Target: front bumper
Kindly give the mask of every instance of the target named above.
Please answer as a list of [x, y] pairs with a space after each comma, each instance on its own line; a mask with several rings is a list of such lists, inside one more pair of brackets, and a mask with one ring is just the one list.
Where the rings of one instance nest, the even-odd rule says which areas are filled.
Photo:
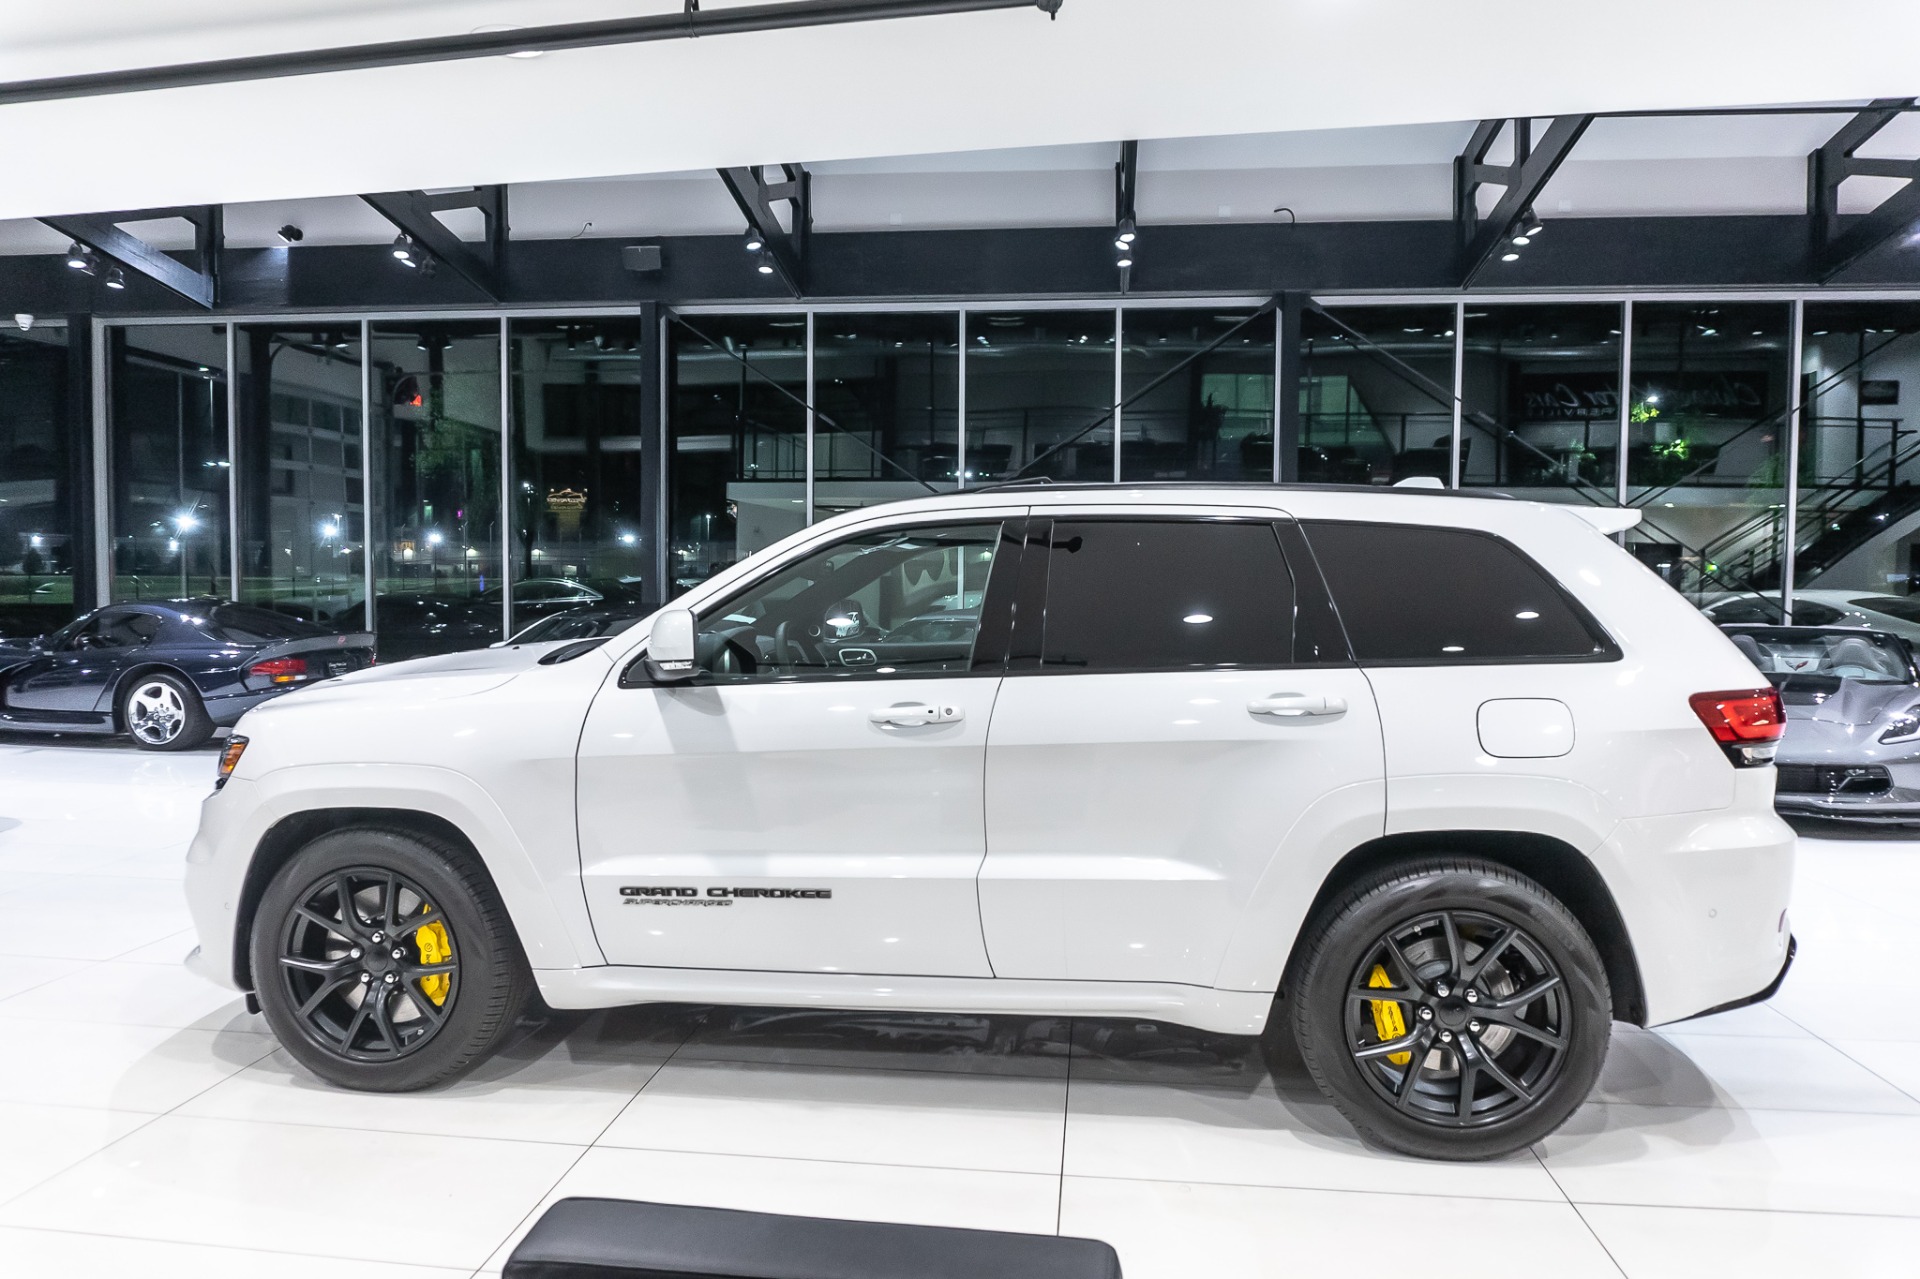
[[1797, 939], [1789, 935], [1785, 959], [1778, 973], [1766, 987], [1758, 992], [1705, 1010], [1682, 1021], [1690, 1021], [1767, 1002], [1778, 992], [1785, 980], [1797, 954]]
[[1775, 808], [1784, 815], [1816, 817], [1882, 825], [1920, 825], [1920, 791], [1896, 787], [1877, 794], [1782, 792], [1775, 796]]

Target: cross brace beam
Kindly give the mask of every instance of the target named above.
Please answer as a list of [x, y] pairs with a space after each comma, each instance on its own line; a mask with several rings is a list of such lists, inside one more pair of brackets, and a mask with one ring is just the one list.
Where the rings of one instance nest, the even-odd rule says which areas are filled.
[[[89, 246], [121, 266], [151, 280], [197, 306], [211, 310], [219, 300], [220, 265], [224, 239], [223, 206], [209, 205], [40, 218], [41, 222], [61, 234]], [[196, 267], [187, 264], [122, 229], [124, 224], [172, 218], [182, 218], [194, 225]]]
[[[504, 297], [507, 248], [509, 235], [507, 186], [493, 185], [452, 192], [431, 194], [419, 191], [365, 194], [361, 198], [400, 230], [424, 247], [430, 254], [494, 302]], [[440, 212], [476, 208], [482, 213], [485, 229], [483, 246], [478, 250], [459, 238], [435, 215]]]
[[[1894, 238], [1920, 230], [1920, 160], [1856, 156], [1857, 151], [1901, 115], [1916, 108], [1915, 98], [1879, 99], [1856, 115], [1808, 158], [1812, 258], [1816, 278], [1824, 284]], [[1868, 213], [1843, 225], [1839, 210], [1839, 190], [1848, 177], [1905, 178], [1905, 184]]]
[[[782, 282], [795, 299], [805, 295], [808, 281], [808, 262], [812, 228], [811, 205], [811, 176], [801, 164], [781, 164], [781, 181], [768, 182], [762, 166], [723, 168], [717, 172], [751, 228], [764, 239], [766, 253]], [[791, 231], [784, 227], [774, 206], [782, 202], [789, 205]]]
[[[1468, 287], [1495, 252], [1522, 211], [1532, 206], [1594, 119], [1593, 115], [1554, 117], [1536, 144], [1531, 119], [1485, 120], [1478, 125], [1466, 149], [1455, 160], [1455, 220], [1458, 242], [1458, 277], [1461, 288]], [[1508, 164], [1491, 164], [1486, 158], [1503, 129], [1512, 128], [1513, 158]], [[1479, 188], [1489, 184], [1503, 187], [1503, 194], [1484, 220], [1478, 215]]]

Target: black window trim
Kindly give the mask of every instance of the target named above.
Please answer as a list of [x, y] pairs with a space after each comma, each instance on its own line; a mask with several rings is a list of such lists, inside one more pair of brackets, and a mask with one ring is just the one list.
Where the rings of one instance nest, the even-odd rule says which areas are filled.
[[[1389, 521], [1318, 518], [1299, 521], [1310, 554], [1313, 528], [1319, 525], [1338, 525], [1437, 531], [1468, 535], [1492, 541], [1510, 550], [1547, 582], [1596, 643], [1596, 651], [1590, 654], [1522, 657], [1467, 657], [1368, 659], [1360, 657], [1348, 635], [1348, 647], [1360, 669], [1387, 668], [1572, 665], [1609, 663], [1624, 660], [1624, 653], [1608, 631], [1574, 594], [1518, 544], [1491, 532], [1457, 525], [1439, 525]], [[1337, 597], [1333, 595], [1329, 583], [1329, 595], [1336, 617], [1340, 615]]]
[[[1111, 675], [1168, 674], [1196, 675], [1353, 667], [1350, 654], [1334, 661], [1300, 662], [1298, 655], [1302, 601], [1311, 601], [1332, 608], [1316, 564], [1306, 580], [1289, 553], [1285, 527], [1295, 523], [1290, 516], [1248, 510], [1229, 513], [1199, 509], [1187, 514], [1164, 511], [1133, 512], [1119, 506], [1089, 511], [1071, 510], [1057, 514], [1035, 511], [1028, 521], [1026, 547], [1050, 548], [1056, 522], [1095, 523], [1264, 524], [1273, 533], [1280, 556], [1291, 577], [1293, 589], [1292, 629], [1287, 638], [1288, 662], [1171, 667], [1163, 666], [1080, 668], [1044, 665], [1046, 616], [1049, 605], [1051, 555], [1027, 554], [1022, 558], [1018, 602], [1011, 619], [1013, 632], [1006, 669], [1007, 676], [1092, 677]], [[1021, 617], [1039, 617], [1038, 626], [1021, 623]], [[1344, 628], [1339, 637], [1345, 643]]]

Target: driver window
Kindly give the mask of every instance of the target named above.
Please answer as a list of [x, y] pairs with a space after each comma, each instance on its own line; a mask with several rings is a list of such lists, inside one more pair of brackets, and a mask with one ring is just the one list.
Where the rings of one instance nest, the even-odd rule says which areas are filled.
[[700, 666], [718, 682], [755, 682], [801, 678], [967, 673], [970, 669], [989, 577], [1000, 542], [999, 523], [952, 526], [930, 526], [870, 532], [832, 545], [768, 577], [700, 617], [696, 650]]

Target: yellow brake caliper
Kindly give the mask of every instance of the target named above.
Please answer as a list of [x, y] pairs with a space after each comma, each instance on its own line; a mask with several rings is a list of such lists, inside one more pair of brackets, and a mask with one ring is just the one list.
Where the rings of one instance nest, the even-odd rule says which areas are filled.
[[[449, 936], [443, 924], [437, 920], [416, 930], [421, 962], [426, 965], [436, 965], [446, 962], [452, 954]], [[420, 979], [419, 989], [438, 1006], [443, 1005], [449, 992], [451, 975], [446, 973], [436, 973]], [[1397, 1005], [1394, 1013], [1398, 1017]]]
[[[1403, 1013], [1400, 1004], [1394, 1000], [1369, 1001], [1376, 1032], [1382, 1042], [1389, 1042], [1404, 1037], [1407, 1032]], [[1393, 986], [1384, 966], [1376, 964], [1369, 975], [1368, 986], [1374, 988], [1385, 988]], [[1405, 1067], [1411, 1060], [1411, 1052], [1389, 1054], [1387, 1060], [1395, 1066]]]

